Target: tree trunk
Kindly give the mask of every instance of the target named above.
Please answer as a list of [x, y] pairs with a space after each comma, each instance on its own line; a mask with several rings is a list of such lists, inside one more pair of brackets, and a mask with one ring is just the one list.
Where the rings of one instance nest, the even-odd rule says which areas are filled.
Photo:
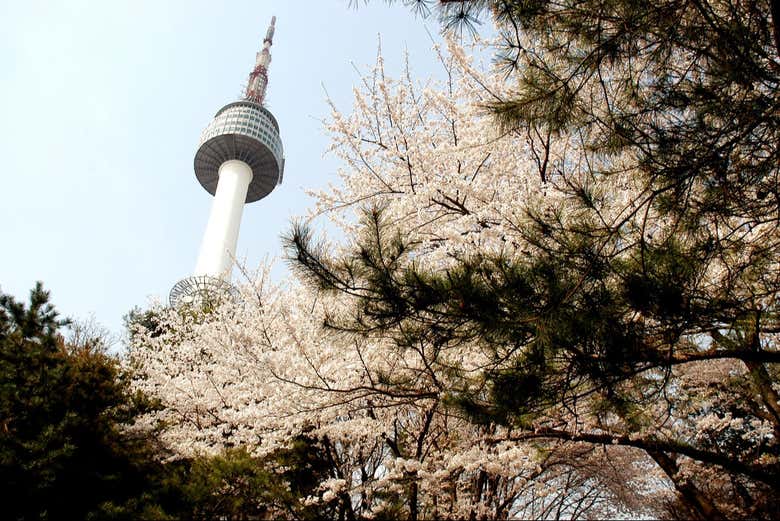
[[779, 57], [780, 55], [780, 0], [770, 0], [770, 7], [772, 19], [773, 30], [776, 48]]
[[409, 510], [410, 514], [409, 517], [410, 521], [418, 521], [418, 485], [416, 479], [416, 475], [412, 475], [414, 476], [410, 476], [413, 481], [411, 482], [409, 492]]
[[664, 452], [648, 451], [647, 452], [672, 481], [678, 494], [684, 505], [690, 512], [693, 518], [702, 520], [725, 519], [723, 515], [708, 498], [701, 493], [696, 486], [686, 480], [681, 480], [677, 475], [679, 468], [675, 460]]
[[772, 380], [763, 363], [751, 361], [745, 361], [746, 366], [767, 410], [772, 418], [775, 432], [776, 435], [780, 435], [780, 398], [772, 386]]

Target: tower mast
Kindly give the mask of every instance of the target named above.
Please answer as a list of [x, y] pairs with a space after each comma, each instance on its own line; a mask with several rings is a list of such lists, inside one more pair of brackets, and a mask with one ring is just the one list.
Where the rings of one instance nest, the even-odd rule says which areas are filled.
[[210, 302], [235, 294], [230, 278], [244, 204], [256, 201], [268, 195], [282, 180], [285, 160], [277, 120], [264, 105], [276, 17], [272, 17], [261, 51], [257, 53], [255, 66], [250, 74], [244, 98], [222, 107], [202, 133], [194, 164], [196, 177], [203, 187], [215, 197], [193, 276], [181, 280], [171, 290], [169, 301], [172, 307]]
[[270, 65], [271, 59], [270, 49], [272, 45], [275, 28], [276, 17], [273, 15], [270, 25], [267, 30], [266, 36], [263, 41], [263, 49], [257, 53], [255, 67], [250, 74], [245, 95], [245, 99], [261, 104], [265, 103], [264, 102], [268, 81], [268, 69]]

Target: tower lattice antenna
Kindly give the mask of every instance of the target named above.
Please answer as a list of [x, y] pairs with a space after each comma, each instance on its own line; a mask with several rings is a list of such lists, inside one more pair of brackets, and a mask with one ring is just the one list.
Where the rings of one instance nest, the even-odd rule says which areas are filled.
[[276, 16], [273, 16], [265, 37], [263, 41], [263, 47], [261, 51], [257, 53], [255, 66], [250, 74], [245, 94], [246, 99], [263, 105], [268, 82], [268, 70], [271, 60], [270, 48], [273, 42], [273, 37], [275, 29]]

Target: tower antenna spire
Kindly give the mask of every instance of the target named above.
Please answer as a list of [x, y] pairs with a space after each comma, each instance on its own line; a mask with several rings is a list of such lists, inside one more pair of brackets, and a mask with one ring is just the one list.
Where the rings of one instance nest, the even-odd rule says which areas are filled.
[[270, 47], [272, 46], [275, 27], [276, 17], [273, 16], [265, 37], [263, 41], [263, 47], [261, 51], [257, 53], [255, 66], [250, 75], [245, 94], [245, 99], [263, 105], [265, 97], [268, 81], [268, 69], [270, 65], [271, 59]]

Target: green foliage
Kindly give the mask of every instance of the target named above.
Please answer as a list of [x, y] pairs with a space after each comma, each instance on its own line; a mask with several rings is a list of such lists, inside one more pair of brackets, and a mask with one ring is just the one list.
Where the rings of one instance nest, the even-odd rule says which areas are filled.
[[245, 448], [229, 449], [217, 455], [183, 459], [168, 464], [156, 491], [154, 501], [150, 503], [160, 514], [162, 519], [179, 519], [206, 520], [223, 518], [230, 519], [295, 519], [299, 520], [333, 518], [338, 505], [330, 504], [303, 505], [302, 499], [311, 495], [316, 496], [318, 484], [328, 477], [330, 467], [320, 444], [315, 440], [301, 436], [292, 441], [290, 446], [263, 457], [255, 457]]
[[281, 505], [288, 494], [274, 474], [261, 465], [245, 451], [236, 449], [214, 457], [205, 457], [170, 465], [177, 470], [169, 480], [167, 485], [176, 490], [178, 513], [192, 519], [212, 519], [224, 516], [231, 519], [268, 518], [277, 499]]
[[10, 519], [33, 519], [46, 518], [83, 519], [91, 517], [109, 517], [109, 512], [127, 512], [123, 505], [144, 491], [146, 477], [156, 466], [151, 457], [149, 440], [126, 435], [121, 426], [132, 422], [137, 415], [150, 409], [152, 404], [142, 396], [131, 393], [115, 359], [94, 347], [99, 344], [66, 345], [57, 331], [68, 322], [59, 320], [46, 292], [39, 283], [31, 292], [29, 307], [7, 295], [0, 295], [0, 465], [0, 475], [5, 486], [4, 514]]

